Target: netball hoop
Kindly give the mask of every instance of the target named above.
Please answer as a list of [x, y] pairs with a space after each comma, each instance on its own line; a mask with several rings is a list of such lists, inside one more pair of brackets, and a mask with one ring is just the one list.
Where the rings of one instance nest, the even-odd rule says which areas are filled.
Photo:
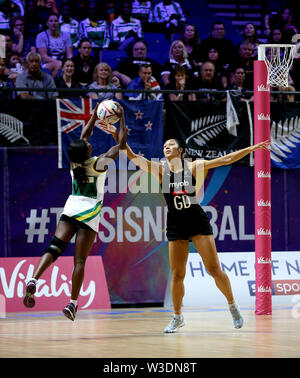
[[[272, 262], [271, 257], [271, 172], [270, 151], [259, 149], [254, 152], [255, 166], [254, 164], [255, 184], [255, 271], [256, 292], [255, 313], [258, 315], [272, 315], [272, 283], [271, 266]], [[270, 139], [270, 86], [277, 87], [284, 87], [288, 86], [288, 76], [296, 51], [295, 45], [273, 45], [267, 44], [258, 46], [258, 60], [254, 62], [254, 144]]]

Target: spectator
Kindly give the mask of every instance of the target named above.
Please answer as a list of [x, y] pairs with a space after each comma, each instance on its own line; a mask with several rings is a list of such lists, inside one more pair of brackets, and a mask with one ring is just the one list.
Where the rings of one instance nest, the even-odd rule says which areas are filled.
[[291, 43], [292, 38], [294, 34], [298, 34], [299, 32], [294, 22], [294, 14], [292, 10], [292, 9], [285, 7], [287, 8], [284, 8], [281, 14], [281, 21], [279, 26], [280, 26], [283, 32], [283, 43], [287, 43], [287, 44]]
[[68, 1], [66, 1], [61, 4], [59, 22], [59, 27], [61, 32], [65, 32], [70, 34], [71, 42], [72, 42], [72, 46], [76, 48], [78, 45], [80, 39], [79, 22], [73, 17], [71, 3]]
[[196, 68], [193, 63], [188, 60], [188, 55], [187, 51], [183, 42], [179, 40], [175, 40], [171, 45], [169, 52], [169, 59], [165, 63], [162, 68], [162, 82], [165, 87], [170, 81], [170, 75], [173, 71], [175, 67], [179, 65], [185, 67], [189, 76], [190, 80], [198, 76], [198, 72]]
[[215, 65], [211, 62], [204, 62], [201, 67], [200, 72], [200, 76], [193, 81], [193, 87], [197, 90], [196, 95], [196, 99], [203, 101], [209, 101], [224, 100], [226, 99], [225, 94], [201, 93], [201, 91], [208, 90], [224, 90], [224, 87], [220, 79], [215, 78]]
[[[295, 102], [295, 96], [294, 94], [290, 94], [282, 95], [284, 94], [279, 94], [278, 101], [283, 102]], [[287, 87], [280, 87], [282, 86], [277, 87], [278, 92], [279, 91], [285, 92], [295, 92], [295, 90], [294, 86], [290, 85]]]
[[142, 29], [143, 31], [147, 30], [148, 23], [151, 18], [152, 13], [151, 2], [152, 1], [138, 0], [133, 0], [132, 3], [132, 17], [141, 21]]
[[111, 23], [115, 18], [116, 2], [113, 0], [106, 0], [105, 3], [105, 12], [109, 26], [111, 25]]
[[51, 13], [48, 18], [47, 23], [47, 30], [42, 32], [37, 35], [36, 42], [36, 46], [42, 58], [43, 64], [43, 68], [47, 68], [51, 73], [53, 77], [56, 77], [58, 71], [62, 65], [62, 60], [65, 58], [71, 58], [73, 54], [72, 45], [69, 33], [60, 32], [59, 27], [58, 17], [55, 13]]
[[85, 38], [89, 39], [92, 45], [93, 50], [98, 59], [100, 51], [101, 50], [109, 47], [110, 41], [108, 25], [105, 19], [104, 12], [98, 5], [96, 1], [89, 1], [87, 10], [88, 14], [87, 18], [80, 22], [80, 32], [81, 38]]
[[57, 14], [58, 14], [58, 10], [57, 8], [56, 1], [54, 0], [37, 0], [37, 6], [40, 7], [46, 7], [44, 8], [49, 9], [49, 12], [53, 12]]
[[[94, 74], [94, 82], [87, 87], [90, 89], [116, 89], [120, 88], [120, 83], [116, 78], [112, 78], [112, 72], [111, 68], [107, 63], [101, 62], [95, 67]], [[107, 99], [111, 99], [115, 98], [118, 99], [122, 99], [123, 97], [122, 93], [114, 92], [116, 93], [110, 92], [88, 92], [88, 96], [93, 99], [100, 99], [102, 100]], [[114, 82], [113, 84], [112, 79]]]
[[132, 10], [132, 5], [131, 1], [123, 0], [121, 4], [120, 12], [120, 16], [114, 20], [111, 24], [111, 35], [112, 47], [122, 51], [126, 51], [136, 40], [142, 38], [142, 29], [141, 22], [131, 16]]
[[10, 57], [14, 52], [12, 48], [13, 47], [13, 43], [12, 38], [10, 34], [10, 32], [4, 32], [2, 31], [1, 33], [5, 40], [5, 57], [8, 59], [10, 59]]
[[243, 67], [236, 67], [233, 73], [232, 82], [232, 83], [228, 85], [227, 89], [230, 90], [237, 90], [241, 91], [241, 101], [249, 100], [253, 101], [253, 96], [250, 94], [246, 94], [245, 92], [253, 89], [246, 86], [245, 85], [245, 78], [246, 76], [245, 71]]
[[217, 50], [218, 49], [213, 47], [209, 49], [206, 59], [206, 61], [209, 61], [213, 63], [215, 67], [215, 77], [222, 81], [224, 87], [227, 87], [228, 81], [228, 72], [225, 68], [220, 62], [219, 55], [219, 51]]
[[8, 68], [7, 66], [9, 73], [9, 78], [13, 80], [15, 84], [16, 79], [19, 75], [25, 71], [25, 66], [23, 61], [20, 55], [16, 53], [14, 54], [12, 54], [9, 61]]
[[82, 87], [86, 87], [93, 82], [93, 73], [95, 68], [98, 63], [98, 59], [95, 56], [91, 55], [92, 51], [92, 45], [88, 38], [84, 38], [79, 41], [78, 50], [79, 54], [78, 54], [72, 58], [74, 63], [75, 71], [74, 77], [77, 82], [79, 82]]
[[35, 39], [38, 34], [43, 31], [43, 30], [46, 26], [46, 21], [41, 19], [39, 15], [39, 11], [37, 5], [36, 0], [26, 0], [25, 9], [25, 29], [27, 34], [31, 36]]
[[[35, 52], [30, 52], [26, 57], [27, 69], [21, 74], [17, 77], [16, 82], [16, 87], [19, 88], [56, 89], [55, 83], [53, 77], [46, 73], [41, 70], [41, 55]], [[35, 91], [30, 90], [26, 91], [17, 91], [18, 96], [22, 99], [52, 99], [59, 96], [58, 95], [57, 91]]]
[[43, 29], [47, 23], [48, 17], [49, 19], [50, 14], [54, 13], [58, 15], [58, 11], [55, 0], [38, 0], [37, 3], [37, 9], [40, 21], [43, 25]]
[[252, 57], [253, 50], [252, 43], [248, 42], [244, 42], [240, 45], [239, 52], [239, 57], [235, 63], [229, 68], [230, 76], [231, 76], [230, 81], [231, 83], [232, 75], [232, 74], [237, 66], [243, 67], [245, 72], [246, 77], [245, 78], [245, 85], [249, 88], [253, 86], [254, 64], [254, 60]]
[[180, 39], [184, 44], [186, 48], [188, 55], [188, 59], [196, 66], [200, 66], [201, 64], [201, 44], [197, 29], [195, 25], [191, 24], [186, 24], [184, 28], [184, 30], [183, 34], [180, 38]]
[[61, 98], [77, 98], [82, 96], [81, 92], [75, 90], [81, 88], [80, 84], [74, 80], [74, 64], [72, 60], [73, 59], [65, 59], [62, 64], [62, 74], [60, 78], [56, 78], [55, 82], [57, 89], [63, 88], [76, 89], [72, 91], [59, 91], [58, 89], [59, 96]]
[[[191, 83], [188, 79], [188, 75], [185, 69], [185, 67], [180, 66], [176, 66], [173, 72], [170, 77], [170, 82], [166, 87], [166, 89], [171, 90], [171, 89], [182, 90], [188, 90], [192, 89]], [[189, 94], [185, 93], [170, 93], [166, 96], [169, 100], [174, 101], [192, 101], [196, 99], [194, 92]]]
[[[220, 21], [217, 21], [212, 24], [211, 32], [211, 36], [203, 40], [201, 44], [202, 49], [204, 53], [208, 51], [210, 47], [214, 47], [218, 49], [220, 57], [220, 61], [223, 66], [227, 66], [235, 61], [237, 57], [237, 50], [233, 42], [229, 39], [225, 38], [226, 32], [224, 24]], [[205, 60], [203, 56], [202, 61]]]
[[171, 40], [171, 34], [175, 33], [179, 33], [181, 32], [186, 21], [186, 18], [181, 7], [179, 3], [171, 0], [164, 0], [155, 5], [153, 12], [153, 17], [151, 21], [156, 23], [159, 27], [159, 29], [164, 31], [168, 39]]
[[[9, 78], [9, 77], [6, 73], [6, 69], [5, 60], [4, 58], [0, 58], [0, 89], [3, 88], [13, 88], [14, 86], [13, 80]], [[14, 93], [11, 91], [4, 91], [0, 90], [0, 99], [2, 100], [6, 99], [10, 99], [14, 97]]]
[[130, 83], [126, 89], [131, 89], [138, 90], [136, 89], [147, 90], [152, 90], [154, 93], [140, 93], [136, 92], [132, 93], [125, 93], [129, 100], [158, 100], [162, 99], [162, 93], [155, 93], [155, 91], [160, 90], [160, 86], [156, 79], [152, 75], [152, 70], [151, 65], [147, 64], [142, 64], [139, 69], [138, 73], [138, 77], [134, 78]]
[[140, 40], [140, 41], [135, 42], [132, 48], [132, 56], [123, 59], [117, 66], [114, 71], [123, 74], [132, 79], [138, 76], [139, 69], [142, 64], [150, 64], [152, 69], [153, 75], [154, 77], [159, 79], [161, 75], [162, 67], [159, 63], [152, 59], [147, 57], [147, 46], [144, 41]]
[[283, 34], [281, 29], [276, 27], [274, 29], [270, 31], [269, 39], [269, 43], [272, 44], [283, 44]]
[[252, 23], [248, 23], [246, 24], [245, 24], [243, 32], [243, 39], [237, 46], [238, 49], [243, 42], [248, 42], [252, 43], [253, 50], [252, 55], [252, 57], [253, 59], [257, 59], [257, 55], [258, 53], [257, 48], [258, 50], [258, 45], [264, 43], [258, 39], [257, 35], [257, 31], [255, 25]]
[[21, 16], [16, 16], [11, 18], [9, 24], [10, 24], [11, 36], [13, 42], [12, 47], [12, 51], [19, 54], [24, 57], [31, 51], [36, 51], [35, 44], [35, 38], [31, 35], [25, 34], [25, 17]]

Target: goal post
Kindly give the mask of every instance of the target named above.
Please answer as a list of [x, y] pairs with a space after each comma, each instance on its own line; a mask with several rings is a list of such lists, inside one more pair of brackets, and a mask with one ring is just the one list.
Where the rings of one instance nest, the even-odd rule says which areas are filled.
[[[255, 193], [254, 197], [255, 203], [254, 207], [255, 211], [255, 281], [256, 285], [255, 296], [255, 314], [260, 315], [272, 315], [272, 259], [271, 252], [272, 248], [271, 241], [271, 163], [270, 150], [259, 149], [254, 152], [254, 179]], [[258, 60], [254, 61], [254, 144], [267, 140], [271, 141], [270, 124], [270, 86], [280, 86], [284, 87], [288, 86], [288, 78], [289, 72], [296, 50], [296, 45], [263, 44], [258, 46]]]

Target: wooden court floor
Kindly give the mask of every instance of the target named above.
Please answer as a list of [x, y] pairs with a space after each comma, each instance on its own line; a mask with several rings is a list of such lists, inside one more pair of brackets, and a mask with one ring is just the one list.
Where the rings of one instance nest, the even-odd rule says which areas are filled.
[[291, 306], [282, 306], [274, 307], [272, 316], [255, 316], [253, 309], [241, 307], [245, 322], [244, 327], [239, 330], [233, 328], [230, 314], [226, 307], [207, 308], [185, 307], [183, 313], [187, 324], [175, 334], [164, 334], [163, 329], [169, 321], [172, 313], [170, 308], [115, 309], [109, 310], [79, 311], [76, 321], [72, 322], [58, 312], [11, 313], [5, 318], [0, 319], [0, 358], [86, 358], [241, 358], [300, 358], [300, 312], [296, 314]]

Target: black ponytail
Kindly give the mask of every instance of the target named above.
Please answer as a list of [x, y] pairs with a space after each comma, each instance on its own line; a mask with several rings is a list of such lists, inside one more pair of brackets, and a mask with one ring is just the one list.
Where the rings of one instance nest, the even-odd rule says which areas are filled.
[[[67, 152], [69, 160], [74, 163], [81, 164], [88, 158], [88, 147], [86, 143], [83, 139], [76, 139], [78, 140], [73, 140], [68, 147]], [[73, 169], [74, 178], [79, 185], [87, 182], [86, 169], [83, 167], [79, 166]]]

